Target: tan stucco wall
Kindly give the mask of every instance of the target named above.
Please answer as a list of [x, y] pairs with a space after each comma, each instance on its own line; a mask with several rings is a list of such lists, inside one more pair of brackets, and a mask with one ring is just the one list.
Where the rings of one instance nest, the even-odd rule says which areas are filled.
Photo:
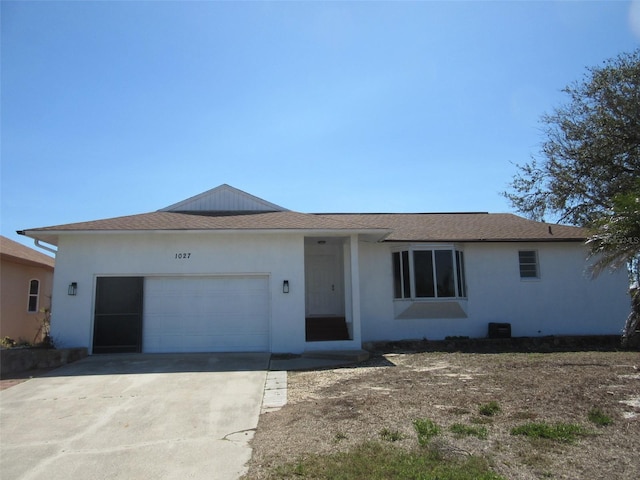
[[[44, 308], [50, 308], [53, 277], [53, 270], [40, 267], [31, 266], [10, 261], [3, 259], [0, 265], [0, 338], [7, 336], [15, 340], [24, 340], [32, 342], [38, 330], [43, 314], [39, 311]], [[29, 284], [32, 279], [40, 280], [40, 286], [38, 302], [38, 313], [28, 313], [28, 304]]]

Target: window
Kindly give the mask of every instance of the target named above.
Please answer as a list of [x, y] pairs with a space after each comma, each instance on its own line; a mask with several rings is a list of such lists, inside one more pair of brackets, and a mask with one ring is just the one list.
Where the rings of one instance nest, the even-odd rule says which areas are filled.
[[402, 252], [395, 252], [392, 256], [394, 273], [394, 298], [405, 298], [410, 297], [409, 265], [409, 259], [407, 250]]
[[464, 275], [464, 260], [462, 251], [444, 249], [415, 249], [392, 252], [392, 260], [394, 280], [394, 299], [444, 298], [466, 297], [466, 288]]
[[539, 278], [537, 254], [536, 250], [528, 250], [526, 251], [519, 251], [519, 263], [520, 277], [524, 279], [531, 278]]
[[462, 251], [456, 251], [456, 266], [458, 293], [459, 297], [466, 297], [466, 288], [464, 268], [464, 257]]
[[32, 313], [38, 311], [39, 284], [39, 280], [33, 279], [35, 280], [30, 280], [29, 284], [28, 305], [28, 312]]

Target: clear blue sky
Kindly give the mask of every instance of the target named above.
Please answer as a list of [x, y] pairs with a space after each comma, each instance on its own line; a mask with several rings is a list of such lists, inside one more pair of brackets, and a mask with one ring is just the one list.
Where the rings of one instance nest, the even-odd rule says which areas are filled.
[[512, 164], [527, 162], [542, 142], [540, 116], [566, 101], [561, 88], [584, 77], [587, 68], [640, 46], [640, 3], [626, 1], [532, 2], [161, 2], [22, 2], [2, 1], [2, 109], [1, 234], [20, 241], [14, 230], [149, 212], [226, 183], [293, 210], [304, 212], [361, 212], [512, 211], [501, 194], [517, 169]]

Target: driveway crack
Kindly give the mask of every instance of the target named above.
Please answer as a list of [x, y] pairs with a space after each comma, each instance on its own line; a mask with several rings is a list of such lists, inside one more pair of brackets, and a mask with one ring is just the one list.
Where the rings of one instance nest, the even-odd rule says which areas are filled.
[[237, 442], [242, 442], [250, 440], [253, 436], [257, 429], [258, 428], [250, 428], [241, 430], [229, 433], [223, 436], [222, 440]]

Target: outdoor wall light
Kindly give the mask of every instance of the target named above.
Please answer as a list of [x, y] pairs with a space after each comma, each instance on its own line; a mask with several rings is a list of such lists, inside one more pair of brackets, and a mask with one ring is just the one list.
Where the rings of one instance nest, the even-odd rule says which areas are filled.
[[288, 280], [284, 280], [282, 289], [285, 294], [289, 293], [289, 282]]
[[68, 295], [73, 296], [75, 296], [77, 293], [77, 282], [73, 282], [69, 285], [68, 290]]

